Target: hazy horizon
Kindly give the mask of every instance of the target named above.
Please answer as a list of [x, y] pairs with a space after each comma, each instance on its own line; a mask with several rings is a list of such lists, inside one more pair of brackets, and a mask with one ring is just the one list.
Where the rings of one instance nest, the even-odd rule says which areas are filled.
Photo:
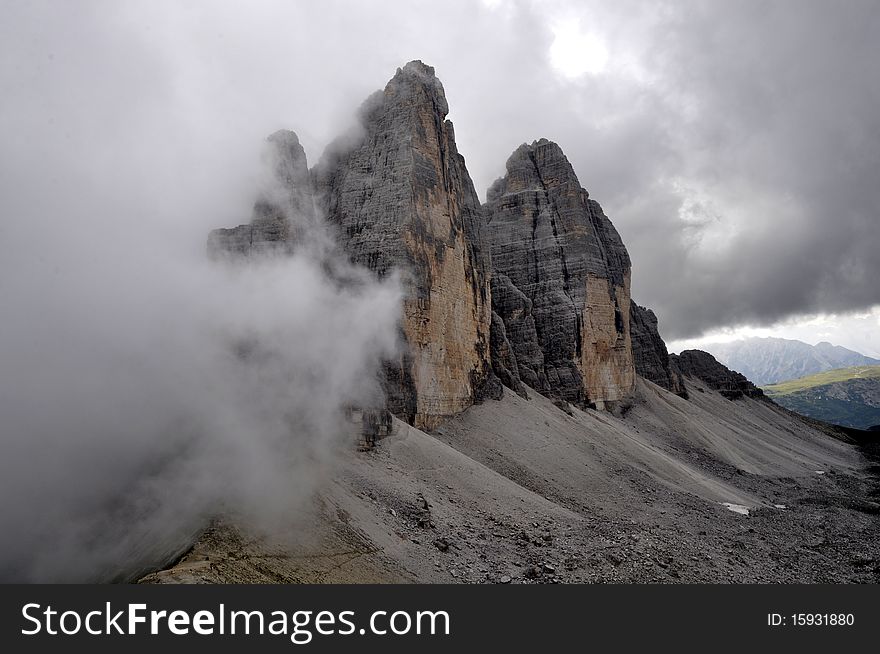
[[698, 338], [674, 340], [667, 343], [670, 352], [678, 353], [686, 349], [704, 349], [713, 344], [744, 340], [751, 338], [779, 338], [804, 342], [810, 345], [826, 342], [852, 350], [869, 357], [880, 359], [880, 307], [876, 307], [869, 311], [837, 316], [833, 315], [821, 315], [800, 319], [796, 318], [767, 327], [742, 327], [734, 329], [713, 330]]

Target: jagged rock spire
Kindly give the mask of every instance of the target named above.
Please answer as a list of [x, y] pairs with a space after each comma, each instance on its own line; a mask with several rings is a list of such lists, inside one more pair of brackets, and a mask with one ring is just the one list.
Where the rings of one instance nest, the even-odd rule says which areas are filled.
[[294, 246], [315, 223], [316, 219], [312, 186], [305, 152], [296, 134], [289, 130], [279, 130], [268, 137], [266, 154], [271, 174], [254, 206], [250, 223], [227, 229], [218, 229], [211, 232], [208, 241], [208, 251], [211, 256], [247, 256], [270, 252], [291, 252]]
[[582, 187], [559, 145], [543, 139], [518, 147], [507, 161], [505, 176], [495, 182], [486, 196], [487, 236], [491, 244], [493, 272], [497, 279], [493, 286], [493, 308], [504, 320], [523, 381], [563, 400], [583, 405], [604, 406], [625, 398], [633, 389], [634, 373], [630, 340], [630, 260], [620, 237], [599, 206]]
[[[497, 397], [501, 391], [499, 379], [525, 396], [524, 383], [559, 399], [587, 406], [612, 406], [632, 392], [635, 374], [631, 341], [630, 260], [617, 231], [579, 181], [559, 145], [544, 139], [520, 146], [507, 161], [506, 174], [489, 188], [486, 205], [481, 207], [462, 156], [458, 153], [443, 86], [430, 66], [414, 60], [398, 70], [386, 87], [370, 96], [359, 109], [359, 128], [331, 143], [311, 172], [296, 134], [284, 130], [271, 135], [274, 184], [256, 203], [251, 223], [227, 230], [215, 230], [208, 241], [212, 252], [248, 254], [277, 249], [290, 252], [303, 237], [301, 227], [316, 219], [336, 230], [338, 243], [351, 259], [382, 276], [401, 273], [405, 290], [400, 326], [402, 346], [399, 360], [388, 362], [383, 375], [389, 410], [414, 425], [429, 429], [487, 396]], [[655, 347], [651, 334], [638, 343]]]
[[370, 97], [360, 109], [361, 130], [354, 138], [346, 137], [329, 146], [313, 173], [319, 203], [331, 223], [338, 227], [341, 243], [352, 259], [385, 276], [393, 269], [403, 273], [406, 290], [401, 327], [406, 346], [400, 360], [389, 364], [385, 377], [390, 410], [420, 427], [433, 428], [444, 417], [455, 414], [479, 399], [495, 381], [491, 371], [489, 347], [491, 317], [488, 250], [483, 247], [482, 210], [463, 159], [458, 153], [443, 87], [431, 67], [415, 60], [400, 68], [384, 89]]

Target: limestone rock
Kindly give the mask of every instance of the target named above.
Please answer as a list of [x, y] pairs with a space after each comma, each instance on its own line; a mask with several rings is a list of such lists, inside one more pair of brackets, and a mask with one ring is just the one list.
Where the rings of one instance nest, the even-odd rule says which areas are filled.
[[756, 398], [763, 397], [764, 393], [741, 374], [728, 368], [719, 362], [709, 353], [699, 350], [686, 350], [677, 355], [670, 355], [671, 367], [676, 371], [685, 376], [696, 378], [711, 388], [718, 391], [727, 398], [733, 400], [746, 396]]
[[494, 383], [489, 350], [491, 311], [488, 249], [483, 247], [482, 210], [462, 156], [457, 152], [452, 123], [444, 118], [449, 113], [444, 91], [432, 68], [417, 60], [400, 69], [384, 90], [371, 96], [360, 109], [361, 130], [331, 145], [312, 172], [318, 205], [339, 232], [339, 240], [351, 258], [383, 276], [394, 270], [402, 271], [406, 289], [401, 327], [406, 349], [400, 360], [386, 365], [385, 383], [390, 411], [420, 428], [434, 428], [443, 417], [461, 412], [484, 395], [484, 386]]
[[492, 304], [500, 313], [495, 313], [502, 322], [511, 352], [511, 356], [516, 363], [520, 380], [533, 388], [542, 392], [549, 392], [550, 388], [544, 370], [544, 356], [538, 341], [532, 309], [532, 302], [502, 273], [494, 272], [491, 281]]
[[254, 206], [250, 223], [227, 229], [218, 229], [211, 232], [208, 238], [208, 252], [212, 257], [227, 256], [251, 256], [274, 252], [290, 253], [296, 244], [315, 231], [309, 229], [317, 220], [310, 176], [305, 153], [295, 133], [288, 130], [281, 130], [267, 137], [267, 154], [272, 173]]
[[672, 369], [667, 348], [659, 333], [657, 317], [652, 310], [631, 302], [630, 313], [630, 322], [633, 359], [636, 373], [646, 379], [686, 398], [687, 394], [681, 375], [678, 371]]
[[525, 388], [521, 381], [516, 357], [506, 333], [506, 329], [503, 320], [493, 310], [490, 333], [490, 349], [493, 371], [502, 384], [513, 390], [523, 397], [528, 398]]
[[506, 162], [506, 175], [494, 183], [486, 195], [486, 235], [491, 245], [493, 274], [499, 281], [493, 284], [493, 308], [504, 321], [523, 381], [554, 397], [580, 405], [606, 406], [621, 400], [632, 391], [635, 377], [630, 339], [630, 260], [621, 239], [597, 202], [582, 187], [559, 145], [544, 139], [520, 146]]

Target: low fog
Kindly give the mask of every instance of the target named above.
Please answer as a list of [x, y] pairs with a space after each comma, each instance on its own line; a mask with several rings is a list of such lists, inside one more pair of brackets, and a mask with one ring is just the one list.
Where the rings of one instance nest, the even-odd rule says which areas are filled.
[[[312, 247], [296, 255], [248, 262], [208, 261], [204, 248], [206, 234], [185, 229], [187, 202], [161, 210], [142, 196], [130, 197], [118, 186], [105, 193], [99, 180], [94, 189], [48, 189], [35, 203], [52, 211], [56, 219], [41, 227], [33, 214], [4, 230], [2, 300], [5, 314], [0, 331], [0, 413], [3, 417], [3, 456], [0, 460], [0, 514], [4, 535], [0, 557], [0, 579], [27, 581], [113, 579], [178, 550], [206, 520], [223, 511], [237, 512], [263, 530], [294, 521], [297, 507], [332, 464], [333, 448], [344, 434], [344, 408], [378, 402], [377, 368], [380, 358], [394, 353], [399, 291], [393, 279], [381, 284], [359, 270], [344, 271], [361, 283], [341, 286], [325, 274], [327, 251]], [[146, 202], [157, 212], [146, 217], [130, 209], [133, 202]], [[156, 185], [162, 204], [170, 202], [169, 189]], [[224, 212], [209, 204], [201, 209], [216, 217]], [[148, 170], [135, 182], [152, 185]], [[314, 230], [314, 224], [290, 215], [293, 221]]]
[[[289, 526], [318, 483], [332, 474], [335, 447], [351, 445], [344, 409], [379, 402], [378, 365], [396, 351], [400, 293], [396, 277], [380, 283], [333, 252], [331, 236], [312, 220], [289, 213], [308, 245], [294, 255], [246, 261], [209, 260], [205, 250], [209, 229], [246, 222], [257, 197], [280, 199], [274, 184], [272, 152], [264, 140], [272, 125], [243, 126], [225, 135], [201, 125], [197, 114], [175, 113], [177, 107], [164, 107], [122, 67], [111, 94], [100, 96], [87, 83], [96, 72], [85, 67], [65, 89], [27, 88], [57, 109], [49, 115], [16, 115], [23, 125], [4, 120], [3, 184], [0, 271], [0, 409], [3, 451], [0, 460], [0, 581], [101, 581], [125, 579], [180, 552], [212, 517], [231, 512], [263, 532]], [[118, 62], [87, 61], [112, 74]]]

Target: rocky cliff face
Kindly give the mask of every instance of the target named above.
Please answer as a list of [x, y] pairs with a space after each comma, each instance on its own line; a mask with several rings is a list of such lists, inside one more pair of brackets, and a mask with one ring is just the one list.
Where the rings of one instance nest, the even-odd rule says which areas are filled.
[[677, 355], [670, 355], [670, 362], [672, 369], [682, 375], [698, 379], [711, 388], [718, 391], [727, 398], [733, 400], [746, 396], [755, 398], [764, 396], [763, 391], [752, 384], [746, 377], [739, 373], [731, 370], [719, 362], [709, 353], [699, 350], [686, 350]]
[[443, 87], [431, 68], [416, 60], [401, 68], [387, 86], [364, 102], [360, 112], [361, 132], [355, 139], [347, 138], [330, 146], [312, 173], [319, 206], [339, 232], [341, 243], [352, 259], [382, 276], [393, 270], [402, 271], [406, 288], [401, 329], [407, 348], [399, 361], [389, 363], [385, 376], [389, 410], [416, 426], [431, 429], [443, 418], [462, 411], [487, 392], [500, 392], [492, 374], [490, 359], [491, 305], [489, 283], [489, 251], [483, 247], [481, 207], [462, 156], [457, 152], [452, 123], [445, 119], [448, 109]]
[[493, 311], [490, 334], [490, 351], [493, 370], [500, 383], [515, 391], [524, 398], [528, 399], [528, 394], [521, 380], [517, 360], [506, 332], [505, 324], [498, 314]]
[[229, 229], [218, 229], [211, 232], [208, 239], [208, 251], [211, 256], [251, 256], [271, 252], [290, 253], [305, 234], [308, 226], [316, 221], [316, 215], [311, 180], [305, 153], [295, 132], [282, 130], [269, 135], [267, 154], [272, 173], [269, 183], [262, 191], [253, 209], [251, 222]]
[[581, 185], [559, 145], [543, 139], [517, 149], [506, 162], [507, 174], [493, 184], [486, 197], [486, 234], [491, 246], [493, 266], [493, 308], [506, 325], [507, 335], [517, 359], [522, 380], [541, 391], [570, 402], [601, 407], [620, 400], [631, 392], [635, 380], [630, 335], [630, 260], [618, 234], [602, 210]]
[[677, 393], [687, 395], [657, 330], [656, 316], [630, 301], [630, 260], [616, 229], [580, 183], [559, 145], [543, 139], [517, 149], [506, 162], [506, 174], [489, 188], [486, 205], [481, 206], [456, 143], [443, 87], [431, 67], [415, 60], [399, 70], [385, 88], [369, 97], [359, 111], [359, 128], [329, 146], [311, 172], [295, 133], [283, 130], [269, 137], [273, 181], [256, 202], [250, 224], [213, 231], [208, 240], [212, 255], [254, 256], [268, 252], [291, 253], [298, 247], [311, 252], [310, 234], [324, 234], [328, 224], [349, 258], [379, 275], [401, 274], [406, 291], [400, 325], [401, 353], [398, 360], [386, 362], [383, 378], [389, 411], [417, 427], [429, 429], [485, 397], [500, 397], [502, 382], [526, 398], [526, 385], [565, 403], [609, 409], [632, 392], [637, 373]]
[[637, 374], [650, 381], [686, 398], [687, 393], [680, 373], [672, 368], [667, 348], [659, 334], [657, 317], [652, 310], [631, 302], [630, 309], [630, 325], [634, 367]]

